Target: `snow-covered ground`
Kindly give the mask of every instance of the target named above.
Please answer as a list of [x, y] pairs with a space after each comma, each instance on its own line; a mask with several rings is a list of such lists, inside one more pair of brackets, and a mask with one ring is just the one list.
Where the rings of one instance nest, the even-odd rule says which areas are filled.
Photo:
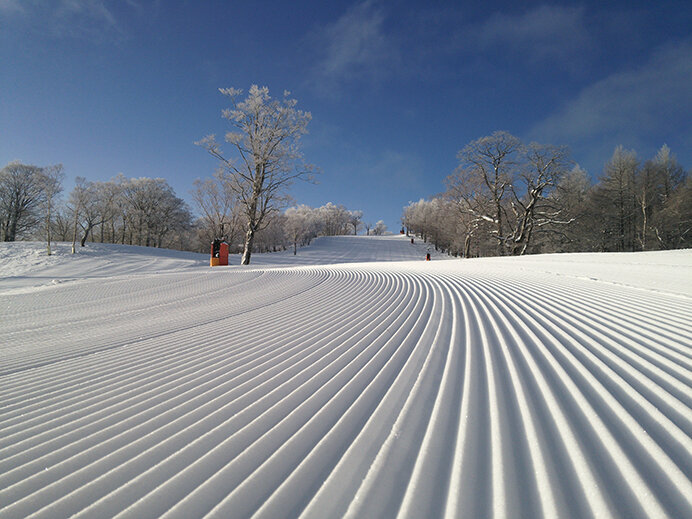
[[400, 236], [321, 238], [294, 256], [291, 252], [255, 255], [251, 266], [208, 267], [208, 256], [143, 248], [90, 244], [73, 257], [67, 244], [57, 244], [57, 254], [46, 258], [42, 243], [0, 244], [0, 518], [11, 517], [342, 517], [692, 517], [692, 251], [621, 254], [570, 254], [463, 260], [433, 254], [433, 261], [423, 261], [427, 247]]

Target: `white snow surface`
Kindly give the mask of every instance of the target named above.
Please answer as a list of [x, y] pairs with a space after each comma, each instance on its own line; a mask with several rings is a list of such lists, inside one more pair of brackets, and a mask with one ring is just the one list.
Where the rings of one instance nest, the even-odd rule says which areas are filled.
[[42, 243], [0, 243], [0, 518], [41, 517], [265, 517], [426, 517], [547, 517], [692, 517], [692, 250], [620, 254], [554, 254], [518, 258], [452, 259], [432, 251], [433, 261], [423, 261], [429, 246], [401, 236], [320, 238], [300, 251], [253, 255], [251, 266], [209, 267], [207, 255], [93, 243], [71, 256], [69, 244], [59, 243], [49, 258]]

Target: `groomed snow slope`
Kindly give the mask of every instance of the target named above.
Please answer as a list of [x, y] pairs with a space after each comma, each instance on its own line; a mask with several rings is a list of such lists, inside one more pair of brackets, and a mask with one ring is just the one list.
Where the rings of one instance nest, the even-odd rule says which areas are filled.
[[78, 259], [62, 253], [34, 268], [26, 259], [41, 244], [1, 244], [0, 265], [0, 517], [342, 517], [692, 517], [692, 252], [555, 255], [514, 258], [422, 261], [426, 246], [398, 237], [323, 239], [298, 253], [253, 256], [256, 265], [208, 268], [205, 256], [93, 245]]

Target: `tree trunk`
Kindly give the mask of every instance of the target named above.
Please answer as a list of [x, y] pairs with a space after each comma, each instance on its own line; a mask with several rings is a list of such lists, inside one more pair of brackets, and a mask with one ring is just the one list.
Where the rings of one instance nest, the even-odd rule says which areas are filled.
[[502, 211], [500, 206], [498, 202], [496, 213], [496, 220], [498, 247], [498, 256], [504, 256], [505, 251], [504, 246], [502, 235]]
[[642, 225], [642, 236], [641, 240], [642, 250], [646, 252], [646, 243], [647, 221], [647, 207], [645, 195], [642, 195], [641, 209], [643, 218]]
[[73, 230], [73, 236], [71, 252], [73, 254], [77, 253], [76, 252], [76, 247], [75, 249], [77, 237], [78, 217], [78, 213], [76, 209], [75, 213], [75, 216]]
[[5, 242], [14, 242], [16, 239], [16, 235], [18, 223], [18, 217], [15, 212], [10, 216], [7, 233], [5, 237]]
[[47, 244], [47, 254], [49, 257], [52, 253], [51, 248], [51, 206], [49, 202], [48, 206], [46, 222]]
[[250, 263], [251, 254], [255, 233], [255, 231], [251, 223], [248, 225], [248, 229], [245, 236], [244, 249], [241, 261], [241, 265], [249, 265]]

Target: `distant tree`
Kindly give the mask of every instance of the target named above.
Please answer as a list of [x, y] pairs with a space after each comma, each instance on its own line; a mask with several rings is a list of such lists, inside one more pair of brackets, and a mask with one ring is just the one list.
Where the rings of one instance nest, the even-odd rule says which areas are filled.
[[64, 175], [62, 164], [58, 164], [47, 168], [43, 168], [41, 182], [44, 195], [43, 200], [44, 230], [47, 243], [47, 255], [51, 256], [51, 233], [53, 225], [53, 218], [55, 210], [56, 198], [62, 190], [62, 182]]
[[549, 196], [555, 189], [571, 165], [566, 148], [532, 143], [524, 151], [524, 162], [510, 185], [512, 196], [510, 203], [512, 215], [508, 241], [512, 254], [525, 254], [535, 233], [551, 225], [572, 223], [571, 219], [565, 215], [564, 208], [556, 199]]
[[124, 185], [123, 195], [127, 203], [131, 230], [131, 242], [135, 241], [137, 245], [163, 247], [164, 239], [171, 231], [191, 226], [192, 217], [184, 201], [176, 196], [173, 190], [166, 180], [162, 178], [149, 178], [143, 177], [128, 180]]
[[457, 221], [465, 234], [464, 255], [468, 254], [471, 240], [483, 227], [486, 234], [495, 238], [497, 254], [524, 254], [529, 248], [536, 233], [546, 231], [550, 225], [564, 224], [570, 221], [564, 219], [563, 209], [556, 204], [557, 199], [550, 196], [570, 165], [566, 148], [535, 143], [524, 146], [517, 138], [506, 132], [495, 132], [491, 135], [472, 142], [459, 151], [460, 164], [453, 176], [447, 177], [445, 198], [453, 203], [459, 214]]
[[212, 240], [219, 239], [233, 244], [239, 237], [241, 226], [241, 215], [238, 209], [237, 196], [232, 188], [232, 184], [225, 171], [221, 170], [216, 172], [213, 178], [203, 180], [197, 179], [194, 183], [194, 189], [191, 194], [197, 208], [202, 215], [204, 223]]
[[652, 209], [651, 226], [658, 246], [665, 249], [689, 246], [692, 237], [690, 229], [691, 223], [692, 202], [689, 178], [668, 147], [663, 145], [651, 163], [654, 170], [656, 188], [651, 201]]
[[684, 180], [674, 188], [671, 191], [665, 202], [652, 217], [652, 226], [658, 246], [663, 249], [686, 248], [692, 247], [692, 178], [685, 176]]
[[259, 230], [255, 238], [254, 245], [254, 252], [266, 253], [267, 252], [276, 252], [280, 250], [286, 250], [287, 243], [287, 239], [285, 231], [285, 215], [273, 213], [268, 219], [266, 224]]
[[638, 162], [634, 150], [626, 150], [621, 146], [617, 146], [612, 156], [605, 166], [603, 175], [594, 193], [597, 214], [605, 231], [602, 251], [635, 251], [635, 221], [637, 209], [635, 195], [635, 178]]
[[362, 211], [349, 211], [349, 223], [353, 228], [353, 235], [357, 235], [358, 231], [363, 225], [362, 221], [363, 213]]
[[107, 242], [114, 243], [117, 241], [116, 232], [116, 224], [120, 218], [123, 205], [122, 194], [122, 186], [114, 180], [106, 182], [101, 182], [97, 184], [99, 192], [98, 201], [98, 210], [100, 217], [100, 225], [98, 226], [100, 233], [99, 239], [101, 243]]
[[230, 184], [244, 209], [246, 224], [244, 247], [241, 263], [245, 265], [250, 263], [254, 236], [271, 214], [277, 212], [284, 199], [285, 190], [295, 179], [308, 179], [312, 169], [303, 162], [299, 147], [300, 137], [305, 133], [312, 114], [295, 109], [297, 101], [289, 98], [289, 93], [285, 91], [283, 100], [273, 100], [269, 95], [268, 88], [252, 85], [246, 98], [238, 100], [243, 91], [232, 88], [220, 89], [221, 93], [230, 99], [232, 107], [223, 111], [223, 117], [229, 121], [234, 130], [226, 134], [225, 139], [236, 151], [238, 161], [225, 157], [213, 134], [198, 142], [219, 161], [229, 176]]
[[304, 205], [298, 205], [300, 206], [288, 208], [284, 214], [284, 228], [289, 240], [293, 245], [293, 251], [295, 256], [297, 253], [297, 247], [299, 243], [308, 242], [316, 231], [316, 216], [315, 211], [308, 206]]
[[387, 227], [384, 222], [385, 221], [379, 220], [375, 225], [372, 231], [374, 235], [378, 236], [383, 235], [387, 232]]
[[36, 228], [41, 220], [41, 208], [45, 201], [45, 187], [43, 169], [36, 166], [23, 164], [19, 162], [10, 162], [0, 172], [0, 233], [3, 241], [14, 241], [18, 238]]
[[550, 237], [545, 249], [552, 252], [593, 250], [595, 241], [598, 241], [598, 230], [599, 226], [594, 220], [594, 211], [589, 207], [592, 187], [592, 182], [587, 172], [576, 164], [572, 169], [566, 172], [559, 180], [555, 189], [549, 196], [562, 211], [564, 221], [569, 221], [569, 225], [548, 226]]
[[362, 225], [364, 225], [366, 231], [366, 235], [370, 235], [373, 224], [370, 222], [366, 222]]
[[459, 172], [463, 175], [472, 175], [477, 179], [474, 183], [478, 190], [477, 196], [488, 201], [487, 209], [484, 214], [477, 215], [495, 225], [493, 233], [497, 242], [497, 250], [499, 255], [504, 255], [506, 250], [506, 232], [507, 223], [505, 199], [510, 193], [513, 177], [513, 169], [522, 146], [520, 140], [506, 132], [496, 131], [491, 136], [483, 137], [468, 144], [458, 154], [461, 163]]
[[449, 203], [456, 216], [457, 226], [462, 235], [463, 245], [461, 252], [462, 257], [470, 257], [472, 244], [481, 229], [485, 228], [494, 221], [492, 217], [487, 216], [491, 211], [490, 199], [481, 195], [484, 189], [482, 176], [469, 173], [462, 169], [458, 169], [454, 174], [445, 179], [446, 190], [443, 196]]
[[350, 212], [342, 205], [337, 205], [330, 202], [316, 209], [321, 226], [320, 232], [327, 236], [335, 236], [349, 234], [350, 221], [351, 217]]
[[89, 185], [84, 177], [77, 176], [75, 180], [75, 185], [72, 191], [71, 191], [68, 203], [68, 208], [72, 216], [73, 224], [71, 254], [76, 254], [76, 245], [78, 229], [81, 215], [83, 211], [83, 207], [88, 203], [89, 193], [88, 194]]
[[659, 150], [653, 161], [658, 169], [662, 193], [660, 194], [661, 199], [664, 203], [679, 186], [684, 184], [687, 176], [684, 170], [675, 157], [668, 146], [664, 144]]
[[71, 221], [69, 212], [65, 203], [64, 202], [59, 205], [57, 205], [53, 213], [51, 234], [55, 241], [69, 241], [71, 238]]

